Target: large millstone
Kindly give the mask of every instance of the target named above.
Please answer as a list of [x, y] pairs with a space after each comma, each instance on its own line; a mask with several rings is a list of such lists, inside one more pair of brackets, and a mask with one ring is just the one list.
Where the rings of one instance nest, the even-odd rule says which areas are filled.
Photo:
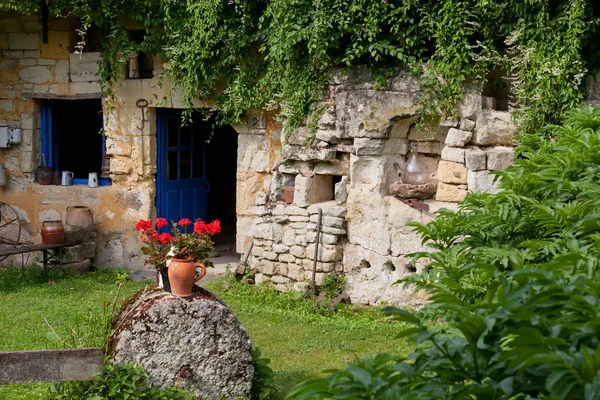
[[207, 290], [196, 286], [192, 295], [185, 298], [176, 297], [159, 289], [145, 289], [134, 296], [118, 318], [112, 340], [112, 357], [118, 363], [137, 363], [143, 366], [149, 374], [150, 384], [164, 388], [176, 386], [193, 391], [198, 399], [249, 399], [254, 371], [251, 346], [247, 332], [229, 308]]

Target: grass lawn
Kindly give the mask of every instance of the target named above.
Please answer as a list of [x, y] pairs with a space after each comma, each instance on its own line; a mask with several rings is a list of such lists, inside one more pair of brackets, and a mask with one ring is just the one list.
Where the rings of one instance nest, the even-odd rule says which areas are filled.
[[[372, 309], [358, 313], [349, 311], [316, 313], [312, 304], [302, 301], [297, 294], [281, 295], [271, 290], [262, 290], [223, 279], [208, 285], [236, 314], [248, 331], [253, 344], [259, 348], [263, 357], [269, 358], [281, 393], [304, 377], [321, 373], [324, 369], [341, 367], [356, 356], [368, 353], [387, 352], [395, 354], [406, 354], [408, 350], [404, 341], [393, 339], [400, 327], [383, 319], [378, 311]], [[101, 329], [103, 310], [106, 305], [112, 305], [117, 289], [117, 270], [102, 270], [80, 276], [64, 274], [44, 274], [39, 268], [29, 267], [24, 279], [19, 274], [19, 270], [0, 270], [0, 351], [34, 350], [66, 347], [51, 332], [44, 317], [64, 341], [79, 347], [102, 345]], [[41, 399], [48, 385], [25, 385], [0, 386], [0, 399]], [[141, 283], [127, 282], [121, 290], [120, 300], [144, 287]]]

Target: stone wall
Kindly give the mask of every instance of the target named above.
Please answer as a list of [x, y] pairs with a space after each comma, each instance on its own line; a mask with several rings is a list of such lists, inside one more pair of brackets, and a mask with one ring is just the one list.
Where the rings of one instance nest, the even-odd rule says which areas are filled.
[[[140, 251], [140, 243], [134, 225], [139, 219], [155, 217], [156, 130], [156, 107], [182, 108], [180, 96], [170, 94], [169, 80], [165, 80], [162, 86], [157, 82], [163, 63], [155, 58], [155, 73], [152, 79], [123, 80], [117, 86], [114, 99], [102, 97], [98, 75], [99, 53], [72, 54], [77, 35], [73, 33], [78, 21], [73, 17], [49, 20], [48, 44], [42, 43], [41, 22], [39, 16], [22, 16], [14, 14], [3, 14], [0, 30], [0, 124], [22, 127], [22, 143], [0, 150], [0, 161], [7, 171], [9, 181], [5, 188], [0, 188], [0, 200], [15, 206], [24, 222], [24, 233], [21, 238], [25, 243], [40, 242], [41, 222], [48, 219], [64, 219], [68, 205], [86, 205], [93, 211], [97, 234], [96, 264], [110, 266], [124, 266], [134, 269], [142, 268], [144, 258]], [[84, 186], [44, 186], [34, 182], [34, 172], [41, 163], [40, 108], [43, 99], [69, 99], [74, 101], [85, 98], [102, 98], [104, 113], [104, 129], [106, 137], [106, 154], [111, 156], [111, 186], [92, 188]], [[135, 104], [140, 99], [148, 100], [149, 106], [142, 109]], [[205, 103], [197, 102], [196, 106], [205, 107]]]
[[[495, 192], [497, 187], [490, 172], [508, 166], [513, 160], [512, 141], [516, 131], [510, 120], [509, 113], [495, 110], [492, 99], [471, 92], [460, 107], [460, 118], [442, 122], [433, 133], [420, 133], [415, 125], [421, 92], [417, 79], [408, 73], [402, 73], [390, 80], [384, 90], [376, 90], [368, 72], [360, 69], [346, 75], [336, 72], [332, 74], [328, 97], [323, 103], [326, 109], [314, 137], [304, 128], [294, 131], [283, 146], [281, 156], [275, 160], [271, 171], [270, 186], [256, 187], [252, 236], [254, 244], [249, 264], [256, 273], [257, 282], [270, 280], [280, 289], [304, 287], [311, 274], [314, 258], [317, 214], [319, 207], [324, 213], [316, 276], [317, 283], [321, 284], [327, 272], [342, 272], [347, 276], [347, 291], [355, 303], [376, 304], [382, 301], [417, 306], [425, 299], [394, 284], [398, 279], [421, 269], [423, 265], [413, 265], [408, 254], [422, 249], [421, 240], [407, 225], [411, 221], [428, 222], [432, 217], [431, 213], [442, 207], [453, 208], [471, 191]], [[389, 193], [389, 186], [399, 179], [393, 163], [404, 167], [410, 148], [417, 148], [418, 157], [428, 168], [431, 179], [438, 187], [433, 199], [425, 200], [430, 212], [425, 213], [412, 207]], [[285, 204], [285, 187], [294, 188], [293, 203]]]

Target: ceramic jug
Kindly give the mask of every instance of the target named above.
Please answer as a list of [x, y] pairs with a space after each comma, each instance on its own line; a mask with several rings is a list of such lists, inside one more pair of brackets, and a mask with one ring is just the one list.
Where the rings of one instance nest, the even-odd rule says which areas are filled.
[[89, 173], [88, 182], [88, 187], [93, 188], [99, 187], [98, 186], [98, 174], [96, 173]]
[[74, 176], [73, 172], [67, 171], [62, 171], [61, 180], [61, 185], [64, 186], [69, 186], [72, 184], [72, 180]]

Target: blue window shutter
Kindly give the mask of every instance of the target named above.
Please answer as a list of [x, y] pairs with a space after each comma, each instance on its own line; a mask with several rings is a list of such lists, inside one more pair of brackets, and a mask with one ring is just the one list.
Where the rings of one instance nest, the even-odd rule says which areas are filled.
[[42, 101], [41, 106], [41, 153], [44, 160], [45, 158], [46, 165], [54, 167], [54, 150], [52, 140], [52, 112], [51, 105], [47, 101]]

